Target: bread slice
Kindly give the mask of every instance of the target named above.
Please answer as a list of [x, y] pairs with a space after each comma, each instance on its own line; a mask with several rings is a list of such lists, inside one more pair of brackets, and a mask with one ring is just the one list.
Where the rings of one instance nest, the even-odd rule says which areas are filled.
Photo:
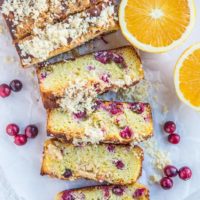
[[102, 102], [98, 101], [98, 104], [94, 112], [93, 112], [87, 116], [87, 113], [73, 113], [65, 112], [59, 109], [48, 110], [47, 125], [47, 131], [50, 136], [64, 138], [69, 141], [73, 141], [74, 144], [81, 143], [93, 143], [95, 144], [101, 142], [106, 143], [125, 144], [133, 142], [140, 142], [145, 140], [153, 135], [153, 127], [151, 109], [149, 104], [143, 103], [128, 103], [106, 102]]
[[78, 200], [104, 200], [115, 200], [119, 199], [128, 200], [149, 200], [149, 191], [144, 185], [137, 183], [125, 186], [114, 185], [116, 186], [103, 186], [89, 187], [77, 189], [67, 190], [63, 191], [56, 195], [55, 200], [65, 200], [69, 199]]
[[50, 139], [45, 142], [44, 147], [44, 153], [41, 172], [41, 175], [47, 175], [61, 179], [68, 180], [73, 180], [81, 178], [89, 179], [101, 182], [107, 182], [111, 184], [118, 184], [122, 185], [129, 184], [133, 183], [137, 181], [141, 174], [143, 157], [143, 151], [140, 147], [136, 146], [135, 147], [119, 145], [111, 145], [107, 144], [95, 145], [75, 146], [69, 143], [63, 143], [56, 139]]
[[21, 59], [21, 64], [25, 67], [33, 65], [44, 61], [57, 55], [62, 53], [67, 52], [102, 34], [108, 33], [119, 29], [116, 7], [112, 0], [107, 1], [109, 2], [103, 2], [96, 5], [86, 10], [76, 14], [68, 16], [65, 20], [59, 23], [53, 24], [49, 24], [43, 29], [38, 28], [34, 30], [34, 34], [21, 40], [15, 44], [19, 55]]
[[[63, 21], [68, 15], [80, 12], [96, 4], [107, 0], [69, 0], [65, 1], [61, 0], [54, 1], [56, 0], [34, 0], [34, 3], [25, 1], [18, 0], [18, 4], [12, 4], [11, 1], [5, 0], [2, 7], [3, 15], [14, 42], [17, 42], [22, 39], [29, 35], [33, 34], [33, 28], [44, 28], [48, 24], [55, 24], [56, 22]], [[23, 10], [23, 13], [18, 11]]]
[[[116, 89], [129, 87], [135, 84], [144, 78], [144, 72], [142, 68], [141, 60], [133, 47], [127, 46], [120, 48], [102, 52], [97, 52], [93, 54], [84, 55], [74, 60], [53, 64], [42, 68], [38, 68], [37, 73], [40, 89], [42, 95], [43, 101], [45, 108], [51, 108], [63, 107], [63, 103], [61, 107], [61, 99], [66, 99], [65, 103], [66, 102], [71, 102], [69, 98], [69, 93], [73, 93], [72, 97], [78, 95], [76, 94], [82, 95], [82, 99], [89, 94], [96, 92], [96, 96], [105, 92], [109, 90], [116, 90]], [[104, 54], [108, 56], [112, 54], [116, 57], [118, 56], [120, 63], [112, 61], [104, 64], [99, 61], [98, 55]]]

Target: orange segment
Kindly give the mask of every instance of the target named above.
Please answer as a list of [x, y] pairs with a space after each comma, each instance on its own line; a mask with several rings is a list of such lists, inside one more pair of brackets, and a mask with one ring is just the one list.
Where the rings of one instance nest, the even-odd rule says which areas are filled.
[[169, 50], [180, 44], [182, 41], [188, 37], [192, 29], [194, 22], [195, 10], [193, 6], [193, 0], [122, 0], [120, 7], [119, 15], [120, 23], [121, 28], [124, 35], [132, 44], [143, 50], [153, 52], [161, 52]]
[[200, 43], [194, 45], [184, 52], [182, 56], [180, 58], [176, 66], [175, 73], [175, 84], [177, 92], [181, 100], [182, 100], [189, 105], [197, 109], [198, 110], [200, 110]]

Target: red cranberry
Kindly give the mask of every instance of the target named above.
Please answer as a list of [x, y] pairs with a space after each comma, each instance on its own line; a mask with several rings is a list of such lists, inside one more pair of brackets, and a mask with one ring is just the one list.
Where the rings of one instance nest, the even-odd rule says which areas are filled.
[[24, 135], [18, 134], [20, 135], [16, 135], [14, 138], [14, 143], [19, 146], [25, 145], [27, 142], [27, 137], [28, 136]]
[[124, 189], [120, 186], [114, 186], [112, 189], [113, 194], [120, 196], [123, 195]]
[[179, 177], [183, 180], [185, 181], [190, 179], [192, 176], [192, 172], [190, 168], [185, 166], [186, 167], [182, 167], [179, 171], [178, 174], [179, 172]]
[[86, 117], [86, 111], [81, 112], [83, 111], [81, 111], [77, 113], [74, 113], [74, 115], [77, 119], [81, 119]]
[[110, 75], [108, 74], [104, 74], [101, 76], [101, 80], [105, 82], [105, 83], [109, 83], [110, 81]]
[[140, 197], [144, 195], [146, 190], [144, 189], [146, 188], [139, 188], [138, 190], [137, 188], [133, 195], [133, 199], [134, 198]]
[[11, 94], [11, 90], [9, 86], [6, 84], [1, 84], [0, 87], [0, 96], [4, 98], [9, 96]]
[[133, 133], [131, 129], [127, 126], [128, 127], [126, 127], [120, 132], [120, 136], [125, 139], [130, 139], [133, 135]]
[[171, 134], [172, 133], [174, 133], [176, 129], [176, 125], [173, 121], [169, 121], [165, 123], [164, 126], [164, 131]]
[[173, 133], [174, 134], [170, 134], [168, 137], [168, 141], [173, 144], [178, 144], [180, 141], [180, 135]]
[[124, 62], [124, 58], [121, 56], [115, 53], [113, 53], [112, 56], [112, 60], [116, 63], [120, 64]]
[[47, 72], [42, 72], [40, 76], [41, 76], [41, 79], [45, 79], [47, 76]]
[[71, 191], [64, 191], [63, 195], [62, 196], [62, 200], [75, 200], [75, 199], [71, 193]]
[[114, 152], [115, 148], [115, 145], [109, 144], [107, 148], [109, 152]]
[[6, 133], [11, 136], [15, 136], [19, 133], [19, 129], [18, 125], [14, 124], [11, 124], [7, 125], [6, 129]]
[[22, 82], [19, 80], [13, 80], [12, 82], [11, 80], [10, 86], [11, 90], [15, 92], [17, 92], [21, 90], [23, 85], [22, 86]]
[[168, 190], [172, 188], [173, 186], [173, 180], [172, 179], [168, 177], [165, 177], [161, 179], [160, 184], [163, 189]]
[[99, 51], [101, 52], [96, 52], [94, 55], [95, 59], [100, 62], [104, 64], [106, 64], [110, 62], [112, 58], [112, 53], [108, 51]]
[[72, 176], [72, 171], [70, 169], [66, 169], [63, 175], [65, 178], [70, 178], [68, 177]]
[[114, 115], [121, 113], [122, 113], [122, 111], [120, 107], [120, 104], [118, 103], [113, 103], [110, 105], [110, 109], [109, 112]]
[[119, 160], [115, 162], [115, 164], [118, 170], [119, 169], [123, 169], [124, 167], [124, 163], [121, 161]]
[[34, 125], [28, 125], [25, 129], [25, 135], [29, 138], [35, 138], [38, 134], [38, 128]]
[[168, 177], [174, 177], [178, 175], [178, 171], [176, 167], [174, 166], [169, 165], [165, 167], [164, 170], [164, 174]]
[[106, 199], [109, 198], [110, 194], [110, 188], [107, 186], [103, 186], [103, 190], [104, 196]]
[[138, 114], [139, 114], [143, 113], [145, 109], [144, 104], [139, 102], [140, 103], [131, 103], [130, 105], [130, 109]]
[[93, 66], [87, 66], [87, 70], [90, 71], [95, 70], [95, 67]]

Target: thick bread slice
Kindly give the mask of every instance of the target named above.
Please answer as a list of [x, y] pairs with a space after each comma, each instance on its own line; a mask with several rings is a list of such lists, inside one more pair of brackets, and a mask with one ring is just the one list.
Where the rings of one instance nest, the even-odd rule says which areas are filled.
[[125, 144], [133, 142], [140, 142], [146, 140], [153, 135], [153, 126], [151, 110], [150, 105], [145, 103], [128, 103], [106, 102], [102, 102], [98, 101], [98, 105], [95, 111], [88, 115], [74, 114], [57, 109], [49, 110], [47, 120], [47, 131], [50, 136], [58, 137], [64, 138], [69, 141], [73, 141], [74, 144], [81, 143], [97, 143], [101, 142], [106, 143]]
[[[56, 0], [58, 1], [52, 0], [34, 0], [34, 2], [24, 0], [24, 1], [19, 0], [15, 0], [15, 4], [11, 3], [14, 1], [4, 0], [0, 0], [2, 2], [4, 1], [2, 8], [3, 12], [3, 16], [13, 39], [15, 43], [16, 42], [32, 34], [34, 28], [44, 28], [48, 24], [53, 24], [57, 22], [66, 19], [67, 15], [73, 14], [77, 12], [80, 12], [96, 4], [106, 0]], [[20, 11], [23, 10], [23, 12]]]
[[68, 180], [73, 180], [81, 178], [89, 179], [101, 182], [107, 182], [113, 184], [118, 184], [122, 185], [129, 184], [136, 182], [140, 176], [142, 171], [143, 151], [140, 147], [136, 146], [135, 147], [119, 145], [110, 145], [106, 144], [96, 145], [74, 146], [73, 144], [67, 143], [62, 143], [61, 141], [54, 139], [50, 139], [45, 142], [44, 147], [44, 153], [41, 172], [41, 175], [47, 175], [61, 179]]
[[93, 39], [99, 35], [114, 31], [119, 29], [118, 22], [116, 7], [112, 0], [109, 0], [109, 2], [104, 2], [97, 5], [79, 13], [74, 14], [69, 16], [63, 21], [59, 23], [53, 24], [49, 24], [43, 29], [35, 28], [34, 34], [21, 40], [15, 44], [19, 55], [21, 59], [22, 66], [26, 67], [35, 64], [42, 62], [59, 54], [70, 51], [74, 48], [83, 44], [88, 41]]
[[137, 183], [134, 184], [125, 186], [102, 186], [88, 187], [76, 189], [68, 190], [63, 191], [56, 195], [55, 200], [65, 200], [69, 199], [78, 200], [104, 200], [120, 200], [118, 199], [125, 200], [149, 200], [149, 190], [144, 185]]
[[[124, 63], [117, 63], [113, 61], [103, 64], [94, 57], [99, 53], [90, 54], [80, 57], [74, 60], [59, 63], [47, 66], [42, 68], [38, 68], [37, 73], [38, 78], [43, 101], [45, 108], [53, 108], [60, 107], [60, 99], [66, 98], [66, 94], [70, 94], [68, 90], [73, 90], [74, 95], [76, 96], [76, 93], [82, 93], [82, 96], [86, 96], [84, 93], [88, 90], [94, 90], [97, 94], [101, 94], [109, 90], [116, 90], [116, 89], [129, 87], [135, 84], [144, 78], [144, 72], [142, 68], [141, 60], [133, 47], [128, 46], [120, 48], [107, 51], [104, 52], [108, 54], [114, 53], [112, 55], [118, 56]], [[65, 100], [69, 103], [69, 98]]]

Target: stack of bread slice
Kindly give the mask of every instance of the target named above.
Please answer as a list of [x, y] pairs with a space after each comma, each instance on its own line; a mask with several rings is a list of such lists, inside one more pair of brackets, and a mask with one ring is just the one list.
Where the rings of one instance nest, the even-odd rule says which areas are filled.
[[95, 187], [76, 190], [68, 190], [58, 194], [56, 199], [78, 199], [82, 196], [86, 199], [149, 199], [148, 190], [140, 184], [136, 183], [142, 172], [143, 150], [138, 146], [130, 145], [141, 142], [152, 136], [153, 132], [153, 128], [151, 108], [148, 103], [136, 102], [125, 102], [107, 101], [100, 99], [100, 95], [109, 91], [115, 91], [121, 88], [127, 88], [136, 84], [145, 77], [140, 60], [134, 48], [127, 46], [117, 49], [98, 52], [80, 57], [69, 61], [57, 63], [43, 67], [38, 68], [37, 72], [41, 93], [45, 108], [47, 109], [47, 129], [48, 135], [54, 138], [47, 140], [44, 146], [44, 153], [41, 174], [65, 180], [72, 180], [83, 178], [97, 181], [106, 184], [112, 184], [108, 186]]
[[97, 181], [105, 185], [64, 191], [55, 196], [57, 200], [93, 200], [108, 199], [113, 200], [122, 199], [149, 200], [149, 192], [147, 188], [136, 182], [142, 173], [143, 151], [139, 146], [132, 145], [148, 139], [153, 135], [153, 126], [151, 108], [148, 103], [138, 102], [127, 102], [105, 101], [99, 96], [107, 92], [132, 87], [144, 78], [144, 73], [140, 59], [134, 48], [129, 46], [104, 51], [96, 52], [70, 60], [48, 64], [41, 67], [41, 63], [48, 63], [48, 59], [73, 49], [99, 36], [119, 29], [117, 13], [117, 4], [115, 0], [37, 0], [33, 1], [19, 0], [4, 0], [2, 10], [4, 18], [12, 37], [23, 67], [38, 64], [37, 73], [42, 99], [47, 112], [47, 131], [49, 136], [54, 137], [45, 141], [41, 174], [64, 180], [72, 180], [83, 178]]

